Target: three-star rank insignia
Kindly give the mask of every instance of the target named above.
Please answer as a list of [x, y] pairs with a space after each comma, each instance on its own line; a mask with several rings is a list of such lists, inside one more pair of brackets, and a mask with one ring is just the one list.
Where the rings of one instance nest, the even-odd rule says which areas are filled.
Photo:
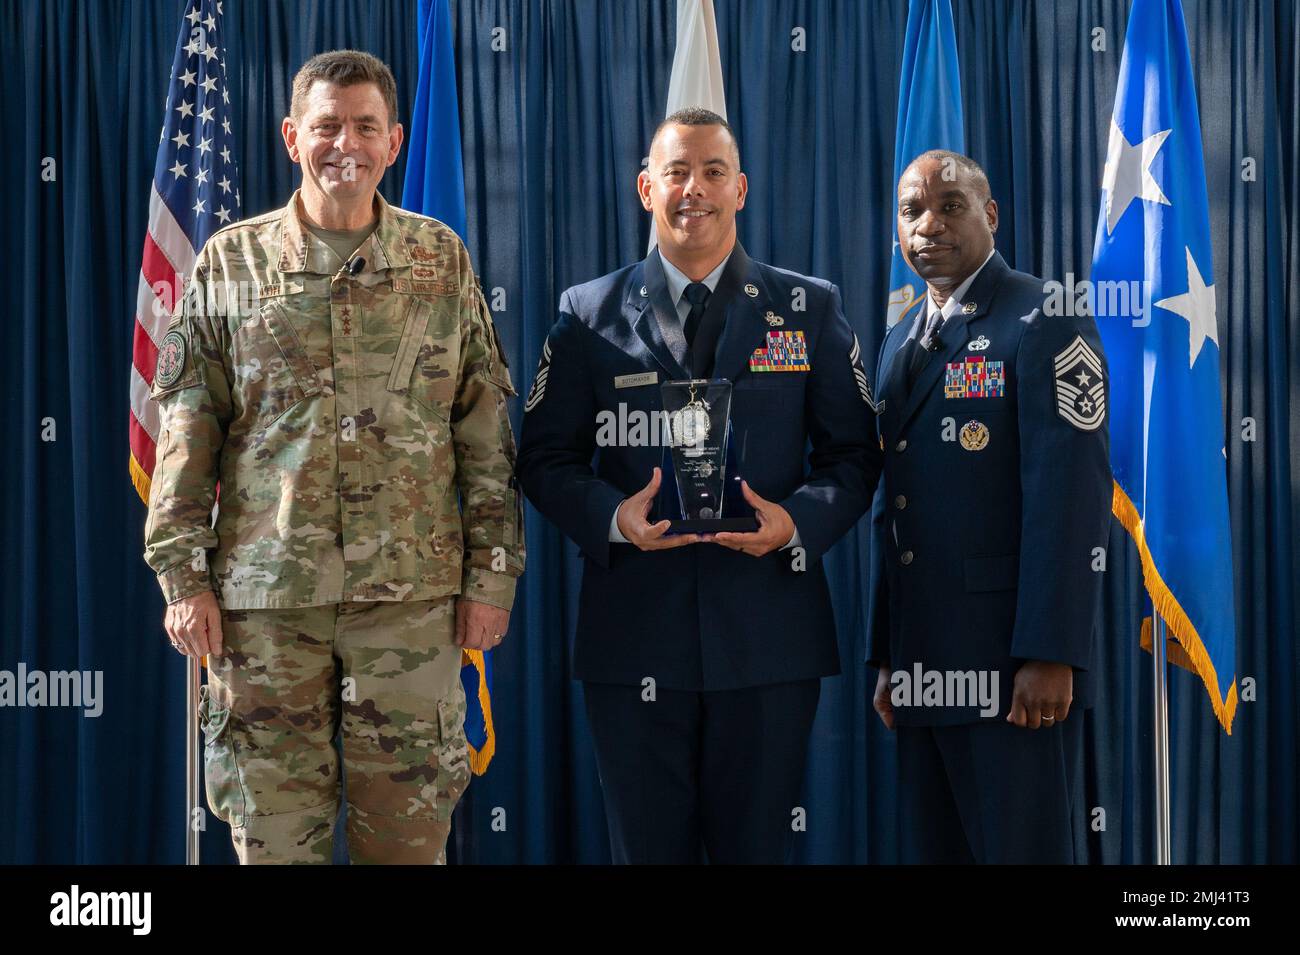
[[1104, 375], [1100, 360], [1096, 353], [1079, 335], [1055, 357], [1055, 391], [1058, 414], [1068, 423], [1081, 431], [1096, 431], [1105, 419], [1105, 388]]
[[754, 372], [790, 372], [810, 370], [806, 341], [802, 330], [784, 331], [771, 330], [766, 333], [766, 346], [754, 350], [749, 359], [749, 371]]
[[184, 370], [186, 362], [187, 344], [185, 336], [178, 330], [173, 329], [166, 334], [159, 346], [157, 362], [154, 377], [155, 386], [161, 388], [169, 388], [179, 380]]
[[960, 431], [959, 438], [961, 446], [968, 451], [981, 451], [987, 446], [989, 439], [989, 430], [985, 424], [977, 420], [971, 420], [964, 425]]

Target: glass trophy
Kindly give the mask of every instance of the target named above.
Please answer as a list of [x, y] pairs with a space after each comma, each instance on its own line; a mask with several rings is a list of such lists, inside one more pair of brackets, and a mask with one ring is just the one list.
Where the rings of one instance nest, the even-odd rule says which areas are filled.
[[753, 532], [759, 527], [752, 510], [744, 500], [731, 442], [730, 410], [733, 384], [725, 379], [695, 379], [687, 381], [669, 381], [661, 384], [664, 418], [664, 462], [658, 519], [670, 519], [669, 533]]

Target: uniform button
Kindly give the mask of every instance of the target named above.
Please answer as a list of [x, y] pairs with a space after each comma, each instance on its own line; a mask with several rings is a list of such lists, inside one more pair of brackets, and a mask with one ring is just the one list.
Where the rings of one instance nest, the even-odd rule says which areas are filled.
[[907, 550], [900, 555], [900, 560], [903, 565], [910, 565], [913, 560], [913, 551]]
[[907, 443], [906, 439], [902, 439], [897, 442], [895, 448], [896, 452], [900, 453], [904, 451], [907, 447]]
[[894, 500], [895, 507], [899, 510], [904, 509], [907, 505], [907, 500], [905, 496], [900, 494]]

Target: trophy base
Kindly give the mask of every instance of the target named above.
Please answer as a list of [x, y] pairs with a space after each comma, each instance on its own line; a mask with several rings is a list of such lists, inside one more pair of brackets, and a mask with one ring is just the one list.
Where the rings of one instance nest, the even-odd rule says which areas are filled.
[[723, 518], [697, 519], [670, 519], [670, 525], [666, 534], [713, 534], [723, 532], [748, 533], [757, 531], [759, 526], [756, 517], [725, 517]]

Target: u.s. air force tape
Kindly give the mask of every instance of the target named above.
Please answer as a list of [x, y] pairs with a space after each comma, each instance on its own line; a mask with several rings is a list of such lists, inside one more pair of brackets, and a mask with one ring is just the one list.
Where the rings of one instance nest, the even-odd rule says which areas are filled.
[[155, 385], [166, 389], [177, 382], [183, 373], [186, 361], [187, 343], [184, 335], [178, 330], [173, 330], [167, 333], [160, 344], [154, 378]]

